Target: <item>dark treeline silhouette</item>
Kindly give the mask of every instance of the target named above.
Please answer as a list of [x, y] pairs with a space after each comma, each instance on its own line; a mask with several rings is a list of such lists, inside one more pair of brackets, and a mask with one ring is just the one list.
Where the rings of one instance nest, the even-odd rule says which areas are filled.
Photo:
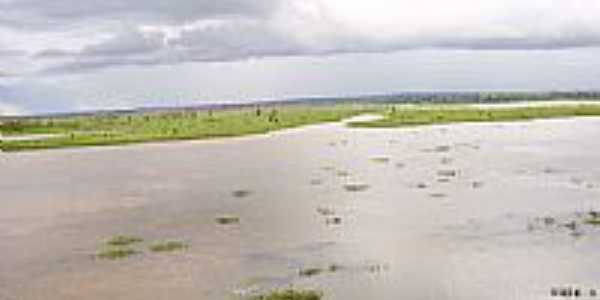
[[[355, 103], [366, 104], [370, 103], [393, 104], [411, 103], [416, 104], [422, 104], [482, 103], [503, 103], [525, 101], [539, 101], [582, 100], [600, 100], [600, 91], [551, 91], [547, 92], [405, 92], [389, 94], [341, 97], [321, 97], [299, 98], [280, 100], [272, 100], [252, 101], [233, 103], [212, 103], [204, 101], [194, 105], [171, 107], [143, 107], [134, 109], [118, 110], [94, 111], [45, 115], [37, 115], [25, 116], [25, 118], [36, 118], [103, 115], [121, 115], [154, 112], [176, 113], [205, 111], [209, 114], [217, 110], [233, 110], [243, 108], [255, 108], [255, 113], [260, 116], [263, 108], [268, 108], [273, 106], [296, 105], [326, 105]], [[24, 117], [0, 116], [0, 121], [5, 121]]]

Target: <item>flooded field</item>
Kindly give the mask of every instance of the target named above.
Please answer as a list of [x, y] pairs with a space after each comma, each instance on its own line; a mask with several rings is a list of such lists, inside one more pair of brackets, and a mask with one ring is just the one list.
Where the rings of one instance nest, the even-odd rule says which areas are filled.
[[391, 299], [547, 299], [560, 288], [575, 287], [590, 298], [591, 289], [600, 289], [600, 117], [526, 122], [465, 124], [392, 129], [351, 129], [339, 124], [316, 125], [262, 136], [222, 140], [0, 154], [0, 299], [179, 299], [243, 299], [277, 288], [295, 287], [322, 290], [325, 299], [342, 300]]

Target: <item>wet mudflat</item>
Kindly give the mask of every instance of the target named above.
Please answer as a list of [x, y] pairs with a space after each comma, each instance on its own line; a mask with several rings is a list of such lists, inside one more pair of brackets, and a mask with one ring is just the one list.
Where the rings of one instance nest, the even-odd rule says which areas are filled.
[[[597, 212], [600, 206], [600, 118], [584, 118], [513, 123], [467, 124], [391, 129], [350, 129], [338, 124], [313, 126], [257, 137], [212, 141], [48, 151], [0, 155], [0, 299], [244, 299], [275, 289], [294, 287], [321, 291], [324, 299], [549, 299], [552, 288], [566, 286], [599, 289], [600, 231]], [[108, 249], [117, 256], [104, 259], [97, 255]]]

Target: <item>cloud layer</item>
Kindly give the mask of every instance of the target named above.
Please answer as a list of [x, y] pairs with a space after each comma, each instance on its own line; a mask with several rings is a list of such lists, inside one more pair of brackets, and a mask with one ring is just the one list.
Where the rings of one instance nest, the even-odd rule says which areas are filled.
[[346, 53], [383, 52], [425, 48], [446, 49], [556, 49], [600, 46], [600, 2], [585, 0], [430, 0], [368, 1], [346, 0], [173, 0], [169, 1], [157, 0], [0, 0], [0, 58], [6, 62], [0, 64], [0, 69], [6, 68], [7, 61], [30, 58], [25, 70], [34, 73], [70, 73], [122, 65], [157, 65], [199, 62], [232, 61], [277, 56], [298, 56], [331, 55]]

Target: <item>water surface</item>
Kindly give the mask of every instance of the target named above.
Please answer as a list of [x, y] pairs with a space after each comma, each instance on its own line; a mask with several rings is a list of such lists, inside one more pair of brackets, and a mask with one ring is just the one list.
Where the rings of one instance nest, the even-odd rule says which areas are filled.
[[[350, 129], [337, 124], [317, 125], [263, 136], [214, 141], [190, 142], [0, 154], [0, 299], [235, 299], [274, 288], [292, 286], [322, 289], [326, 299], [549, 299], [552, 287], [571, 286], [600, 289], [600, 227], [579, 224], [589, 210], [600, 209], [600, 118], [581, 118], [527, 122], [483, 124], [462, 124], [393, 129]], [[119, 262], [92, 259], [106, 237], [118, 234], [133, 234], [148, 241], [138, 246], [144, 253]], [[186, 251], [160, 255], [145, 250], [149, 241], [171, 238], [182, 239], [191, 245]], [[214, 218], [224, 215], [239, 216], [240, 224], [219, 225]], [[579, 222], [575, 231], [561, 225], [573, 221]], [[349, 192], [347, 185], [364, 185], [364, 189]], [[552, 216], [552, 225], [540, 220]]]

